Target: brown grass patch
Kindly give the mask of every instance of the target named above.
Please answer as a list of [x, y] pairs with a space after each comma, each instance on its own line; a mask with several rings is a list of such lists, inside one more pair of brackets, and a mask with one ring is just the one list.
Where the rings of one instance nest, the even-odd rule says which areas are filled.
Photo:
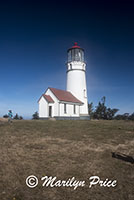
[[[134, 200], [134, 174], [133, 176], [134, 166], [133, 164], [116, 159], [111, 157], [111, 152], [118, 152], [134, 156], [134, 122], [112, 121], [33, 121], [28, 121], [15, 121], [11, 124], [6, 123], [2, 126], [0, 126], [0, 181], [0, 200], [13, 200], [14, 197], [17, 200], [75, 200], [79, 199], [84, 200], [116, 200], [114, 199], [123, 200]], [[85, 180], [87, 184], [85, 188], [79, 188], [75, 191], [71, 188], [42, 188], [40, 178], [45, 175], [50, 176], [57, 176], [58, 179], [67, 179], [74, 176], [77, 180]], [[116, 188], [104, 188], [97, 186], [90, 189], [88, 187], [88, 177], [96, 175], [103, 179], [109, 178], [113, 180], [115, 179], [119, 182]], [[26, 176], [33, 174], [39, 178], [39, 185], [33, 189], [28, 188], [25, 183]]]

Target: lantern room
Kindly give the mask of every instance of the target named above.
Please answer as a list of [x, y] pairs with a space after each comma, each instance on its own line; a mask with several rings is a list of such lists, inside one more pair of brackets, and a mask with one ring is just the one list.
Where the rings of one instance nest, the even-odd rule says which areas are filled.
[[67, 53], [68, 51], [68, 62], [74, 62], [72, 61], [80, 62], [84, 62], [84, 48], [83, 50], [80, 46], [79, 47], [75, 41], [74, 46], [71, 47], [73, 48], [68, 49]]

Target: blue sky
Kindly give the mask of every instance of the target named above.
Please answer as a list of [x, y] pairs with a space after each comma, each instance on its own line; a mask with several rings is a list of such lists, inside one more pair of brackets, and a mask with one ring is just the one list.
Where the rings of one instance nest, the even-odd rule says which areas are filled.
[[0, 117], [7, 113], [9, 109], [12, 109], [14, 114], [18, 113], [24, 117], [31, 117], [34, 112], [38, 110], [38, 100], [42, 93], [46, 90], [48, 86], [66, 90], [66, 68], [65, 64], [67, 60], [67, 49], [71, 47], [74, 42], [78, 42], [81, 47], [85, 49], [85, 57], [87, 64], [87, 78], [88, 96], [89, 102], [93, 102], [95, 107], [102, 97], [106, 95], [106, 104], [111, 107], [120, 109], [119, 113], [134, 112], [134, 24], [134, 5], [133, 1], [126, 0], [120, 1], [83, 1], [79, 4], [78, 1], [36, 1], [3, 1], [0, 6], [0, 82]]

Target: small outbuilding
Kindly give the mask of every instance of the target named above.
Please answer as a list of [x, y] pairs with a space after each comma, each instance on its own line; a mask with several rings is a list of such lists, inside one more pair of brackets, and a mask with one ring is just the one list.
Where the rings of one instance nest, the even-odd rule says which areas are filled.
[[46, 91], [40, 98], [38, 102], [39, 104], [39, 117], [42, 118], [48, 118], [53, 117], [57, 118], [70, 117], [80, 117], [80, 106], [84, 104], [73, 95], [72, 96], [71, 92], [70, 92], [49, 87]]

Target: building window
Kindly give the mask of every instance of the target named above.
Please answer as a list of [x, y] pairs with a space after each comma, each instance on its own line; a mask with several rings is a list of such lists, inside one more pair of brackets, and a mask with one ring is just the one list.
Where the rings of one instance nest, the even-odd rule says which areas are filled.
[[74, 114], [76, 114], [76, 105], [74, 105]]
[[66, 106], [66, 104], [64, 104], [64, 113], [67, 113]]

